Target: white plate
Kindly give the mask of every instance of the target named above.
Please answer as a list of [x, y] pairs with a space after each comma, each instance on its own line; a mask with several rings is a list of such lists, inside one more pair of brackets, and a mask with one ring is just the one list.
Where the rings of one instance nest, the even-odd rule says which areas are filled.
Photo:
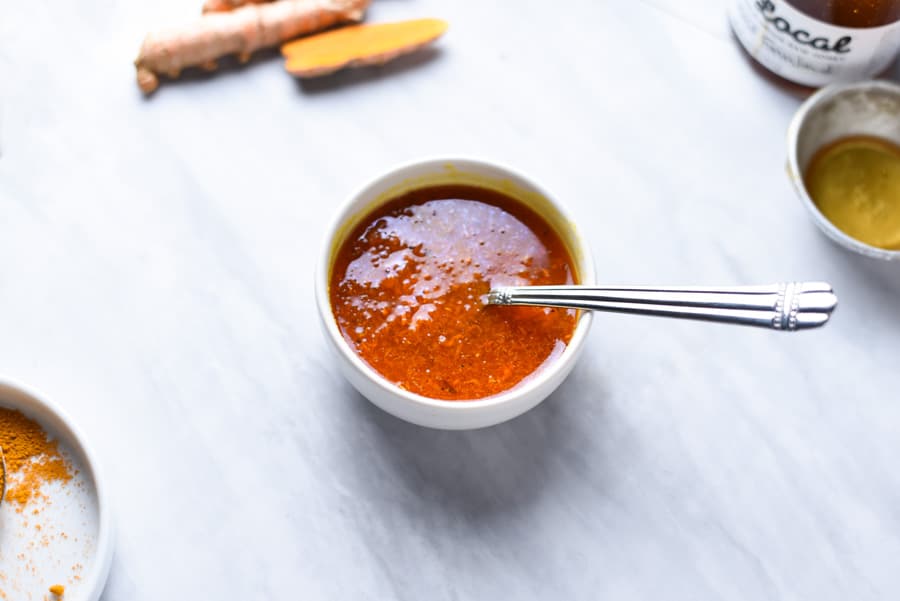
[[0, 599], [50, 599], [49, 587], [57, 583], [65, 586], [64, 601], [97, 601], [102, 593], [110, 568], [113, 552], [112, 524], [106, 490], [99, 475], [97, 463], [76, 426], [65, 413], [36, 393], [6, 379], [0, 379], [0, 407], [16, 409], [40, 424], [50, 437], [59, 441], [59, 449], [76, 473], [70, 482], [46, 484], [42, 490], [50, 502], [32, 502], [23, 507], [5, 500], [0, 507]]

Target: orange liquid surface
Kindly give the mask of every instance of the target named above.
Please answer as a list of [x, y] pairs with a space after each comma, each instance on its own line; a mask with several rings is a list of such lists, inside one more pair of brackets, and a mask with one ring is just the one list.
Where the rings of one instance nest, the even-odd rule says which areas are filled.
[[523, 204], [498, 192], [476, 187], [454, 185], [419, 189], [398, 197], [364, 219], [339, 250], [331, 273], [330, 300], [337, 323], [349, 345], [382, 376], [406, 390], [434, 399], [461, 400], [486, 398], [513, 388], [563, 352], [576, 326], [576, 312], [562, 309], [486, 306], [486, 295], [492, 287], [514, 285], [572, 284], [575, 276], [572, 261], [558, 235], [546, 222]]

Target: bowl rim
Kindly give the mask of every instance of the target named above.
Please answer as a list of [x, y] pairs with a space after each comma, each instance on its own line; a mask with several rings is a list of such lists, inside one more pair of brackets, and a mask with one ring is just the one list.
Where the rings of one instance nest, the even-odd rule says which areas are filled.
[[112, 563], [114, 552], [114, 524], [109, 493], [100, 463], [83, 432], [69, 414], [42, 392], [13, 378], [0, 373], [0, 401], [4, 400], [2, 396], [4, 388], [27, 398], [32, 402], [55, 416], [68, 430], [72, 437], [72, 443], [78, 446], [86, 461], [84, 468], [90, 472], [97, 499], [98, 526], [93, 565], [83, 578], [84, 587], [83, 596], [76, 597], [90, 601], [97, 601], [105, 589]]
[[328, 294], [332, 243], [336, 234], [350, 217], [350, 209], [372, 189], [382, 184], [385, 180], [398, 178], [406, 171], [417, 169], [442, 168], [449, 164], [463, 172], [470, 166], [498, 171], [538, 193], [551, 204], [572, 231], [572, 250], [579, 250], [581, 260], [578, 264], [578, 274], [582, 284], [592, 285], [595, 280], [595, 268], [590, 248], [567, 210], [542, 186], [519, 171], [500, 162], [469, 156], [431, 156], [398, 164], [362, 184], [340, 205], [330, 221], [320, 248], [315, 277], [315, 290], [320, 317], [327, 335], [338, 352], [360, 373], [386, 393], [414, 404], [441, 411], [459, 413], [482, 410], [508, 404], [529, 395], [547, 381], [552, 381], [557, 373], [565, 373], [566, 366], [577, 358], [586, 341], [593, 317], [592, 311], [581, 311], [570, 341], [563, 352], [552, 364], [533, 373], [527, 380], [512, 388], [493, 396], [477, 399], [444, 400], [432, 398], [405, 390], [387, 380], [350, 348], [340, 331], [334, 318]]
[[859, 254], [884, 260], [893, 260], [900, 259], [900, 250], [891, 250], [870, 245], [847, 234], [834, 225], [820, 210], [810, 197], [803, 180], [803, 171], [800, 167], [798, 154], [800, 135], [810, 115], [816, 108], [838, 96], [852, 92], [876, 90], [900, 97], [900, 84], [885, 80], [865, 80], [863, 81], [831, 84], [818, 90], [802, 103], [792, 118], [787, 131], [788, 173], [796, 192], [817, 225], [829, 238], [846, 248]]

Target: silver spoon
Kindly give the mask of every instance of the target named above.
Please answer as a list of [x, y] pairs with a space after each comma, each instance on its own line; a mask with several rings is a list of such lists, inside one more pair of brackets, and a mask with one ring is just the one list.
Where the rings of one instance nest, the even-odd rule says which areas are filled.
[[784, 331], [793, 331], [818, 327], [826, 323], [837, 304], [837, 299], [830, 284], [823, 282], [794, 282], [760, 286], [710, 287], [629, 287], [551, 286], [497, 287], [488, 295], [488, 305], [527, 305], [649, 315], [755, 326]]
[[1, 505], [5, 497], [6, 483], [6, 469], [5, 458], [2, 451], [2, 448], [0, 448], [0, 503]]

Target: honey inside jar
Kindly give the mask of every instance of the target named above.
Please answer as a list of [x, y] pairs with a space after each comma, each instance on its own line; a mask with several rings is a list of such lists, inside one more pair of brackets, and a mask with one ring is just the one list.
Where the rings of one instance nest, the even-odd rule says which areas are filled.
[[825, 217], [844, 233], [866, 244], [889, 250], [900, 250], [900, 147], [884, 139], [868, 136], [854, 136], [835, 141], [819, 150], [812, 159], [805, 173], [804, 182], [810, 197]]
[[488, 306], [485, 299], [492, 286], [573, 284], [576, 276], [572, 260], [556, 231], [542, 218], [520, 201], [493, 190], [469, 185], [446, 185], [420, 188], [394, 198], [363, 219], [338, 250], [330, 276], [330, 301], [338, 327], [353, 350], [383, 377], [410, 392], [441, 400], [468, 400], [486, 398], [513, 388], [563, 352], [576, 327], [577, 312], [563, 309]]

